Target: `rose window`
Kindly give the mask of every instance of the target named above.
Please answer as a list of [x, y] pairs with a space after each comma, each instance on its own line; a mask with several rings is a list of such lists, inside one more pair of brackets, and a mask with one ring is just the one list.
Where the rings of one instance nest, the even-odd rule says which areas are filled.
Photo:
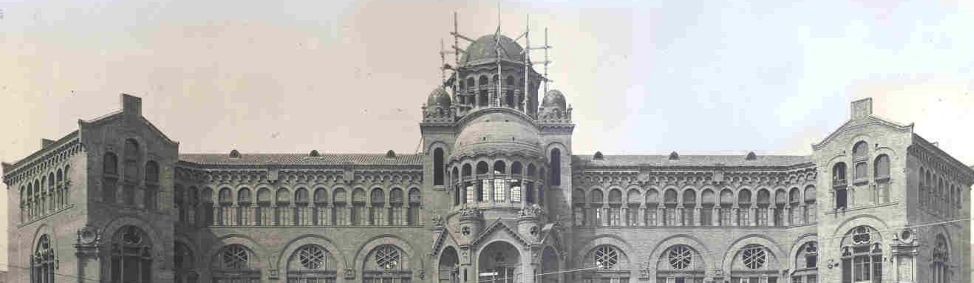
[[600, 269], [612, 269], [618, 264], [619, 260], [619, 254], [618, 250], [613, 247], [607, 246], [601, 246], [596, 249], [594, 254], [596, 267]]
[[224, 249], [222, 254], [223, 264], [225, 268], [234, 269], [244, 269], [248, 267], [249, 261], [249, 254], [247, 250], [241, 246], [237, 245], [233, 245]]
[[321, 248], [317, 246], [310, 245], [302, 247], [298, 254], [300, 262], [305, 268], [310, 269], [317, 269], [321, 268], [324, 264], [325, 258], [325, 251]]
[[670, 250], [667, 256], [670, 264], [674, 268], [680, 270], [684, 270], [689, 268], [692, 263], [692, 251], [688, 247], [684, 246], [676, 246]]
[[760, 247], [754, 247], [743, 250], [742, 255], [743, 262], [746, 267], [750, 269], [758, 269], [762, 268], [767, 260], [767, 255], [764, 249]]
[[870, 242], [870, 234], [868, 230], [864, 227], [860, 226], [855, 229], [852, 236], [853, 242], [856, 244], [866, 244]]
[[380, 267], [387, 270], [398, 268], [401, 260], [399, 250], [394, 247], [390, 246], [384, 246], [376, 249], [375, 263]]

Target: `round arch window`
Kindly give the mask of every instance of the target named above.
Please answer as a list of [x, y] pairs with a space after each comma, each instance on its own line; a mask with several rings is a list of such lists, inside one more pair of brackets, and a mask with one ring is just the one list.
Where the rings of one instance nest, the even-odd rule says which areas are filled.
[[619, 252], [616, 248], [609, 246], [600, 246], [595, 250], [594, 257], [595, 264], [597, 268], [605, 270], [614, 268], [619, 262]]
[[688, 247], [680, 245], [670, 249], [667, 255], [669, 263], [673, 268], [680, 270], [684, 270], [690, 268], [692, 263], [693, 255], [692, 251]]
[[750, 247], [746, 248], [742, 251], [742, 259], [744, 266], [750, 269], [758, 269], [763, 268], [767, 260], [767, 254], [765, 250], [761, 247]]

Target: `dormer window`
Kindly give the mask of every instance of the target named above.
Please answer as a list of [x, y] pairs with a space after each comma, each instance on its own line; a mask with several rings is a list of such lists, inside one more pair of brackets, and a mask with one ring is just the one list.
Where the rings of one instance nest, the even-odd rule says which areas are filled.
[[240, 152], [238, 150], [234, 149], [229, 153], [229, 157], [232, 158], [240, 158], [241, 156]]
[[673, 151], [674, 152], [671, 152], [668, 159], [671, 160], [679, 160], [679, 156], [677, 152]]

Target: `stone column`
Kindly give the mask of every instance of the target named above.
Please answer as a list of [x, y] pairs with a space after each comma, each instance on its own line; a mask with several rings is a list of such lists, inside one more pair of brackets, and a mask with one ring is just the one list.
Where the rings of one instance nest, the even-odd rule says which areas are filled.
[[740, 208], [735, 204], [735, 206], [731, 208], [731, 226], [741, 226], [739, 222], [739, 212]]
[[693, 222], [694, 226], [702, 226], [701, 211], [701, 207], [698, 206], [694, 208], [694, 217]]
[[748, 209], [748, 213], [750, 221], [749, 226], [757, 226], [758, 219], [757, 214], [757, 208], [753, 206], [752, 206]]
[[638, 226], [646, 226], [648, 225], [645, 220], [646, 218], [646, 208], [645, 206], [641, 206], [638, 210], [638, 218], [637, 220]]
[[791, 209], [791, 207], [785, 206], [783, 209], [782, 213], [783, 215], [783, 226], [791, 226], [791, 220], [790, 222], [792, 216]]
[[684, 217], [683, 212], [684, 214], [684, 209], [682, 205], [683, 204], [679, 204], [677, 208], [674, 210], [676, 214], [675, 221], [675, 226], [683, 226]]
[[666, 221], [664, 213], [664, 208], [663, 206], [659, 206], [658, 205], [656, 218], [657, 226], [665, 226]]

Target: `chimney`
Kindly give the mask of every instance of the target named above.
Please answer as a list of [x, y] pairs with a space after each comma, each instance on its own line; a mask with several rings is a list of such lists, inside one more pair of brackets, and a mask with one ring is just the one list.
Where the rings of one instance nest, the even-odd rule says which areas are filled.
[[121, 94], [121, 98], [123, 113], [130, 115], [141, 116], [141, 98], [123, 93]]
[[53, 140], [46, 139], [42, 138], [41, 141], [41, 147], [42, 149], [47, 147], [55, 143], [55, 141]]
[[853, 101], [851, 105], [851, 119], [857, 119], [866, 118], [872, 114], [872, 98], [865, 98], [859, 100]]

